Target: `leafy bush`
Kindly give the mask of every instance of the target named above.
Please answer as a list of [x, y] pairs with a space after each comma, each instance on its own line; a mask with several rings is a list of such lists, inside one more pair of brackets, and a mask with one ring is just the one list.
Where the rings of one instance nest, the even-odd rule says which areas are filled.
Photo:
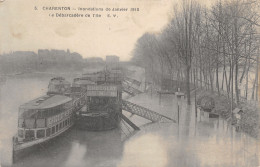
[[[237, 107], [241, 108], [243, 111], [243, 113], [241, 117], [241, 130], [250, 135], [256, 138], [258, 137], [258, 134], [260, 130], [259, 121], [259, 116], [258, 111], [259, 111], [258, 107], [250, 105], [246, 103], [241, 103], [238, 107], [233, 101], [233, 110]], [[208, 98], [213, 98], [214, 100], [215, 105], [214, 112], [218, 113], [222, 117], [226, 119], [230, 118], [231, 114], [231, 100], [227, 96], [223, 95], [218, 96], [216, 93], [209, 92], [204, 90], [198, 91], [198, 95], [196, 103], [201, 106], [203, 99]]]

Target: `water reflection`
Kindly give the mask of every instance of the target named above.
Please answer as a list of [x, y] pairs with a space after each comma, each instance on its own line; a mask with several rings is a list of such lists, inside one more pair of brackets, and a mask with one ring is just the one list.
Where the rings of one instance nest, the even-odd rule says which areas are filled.
[[[205, 114], [201, 114], [199, 110], [196, 118], [194, 104], [188, 106], [182, 103], [180, 114], [180, 125], [178, 126], [174, 124], [167, 126], [160, 124], [160, 128], [156, 128], [150, 129], [144, 133], [141, 132], [134, 136], [134, 139], [148, 134], [145, 133], [157, 134], [157, 136], [162, 137], [167, 145], [167, 156], [170, 157], [166, 166], [224, 166], [228, 167], [233, 166], [256, 166], [259, 164], [258, 159], [258, 146], [259, 142], [255, 139], [243, 133], [236, 132], [234, 127], [221, 118], [210, 118]], [[166, 111], [162, 111], [166, 106], [173, 110], [168, 115], [176, 116], [176, 101], [171, 104], [163, 104], [159, 109], [158, 105], [156, 111], [163, 113]], [[156, 101], [156, 96], [151, 100], [141, 101], [143, 105], [152, 107]], [[139, 103], [140, 99], [147, 95], [140, 95], [139, 100], [132, 99], [132, 102]], [[142, 132], [146, 130], [141, 128]], [[150, 157], [151, 161], [154, 157]]]
[[[118, 129], [116, 129], [111, 131], [97, 132], [74, 130], [73, 133], [74, 138], [73, 142], [77, 143], [79, 143], [74, 145], [76, 146], [80, 146], [80, 150], [79, 148], [80, 154], [75, 148], [76, 155], [73, 155], [73, 152], [71, 152], [70, 160], [66, 161], [66, 166], [116, 166], [118, 160], [120, 160], [122, 155], [123, 147], [123, 143], [121, 140], [121, 131]], [[78, 155], [76, 164], [74, 164], [70, 162], [75, 162], [74, 156]]]
[[119, 167], [132, 166], [145, 166], [158, 167], [167, 165], [168, 159], [171, 157], [168, 157], [167, 151], [167, 147], [166, 143], [163, 138], [157, 135], [147, 133], [149, 134], [142, 135], [129, 141], [125, 144], [124, 149], [123, 157], [121, 161], [118, 165]]
[[[236, 133], [235, 128], [222, 119], [208, 118], [199, 111], [196, 118], [194, 104], [188, 106], [181, 102], [180, 111], [180, 125], [169, 123], [153, 123], [135, 115], [124, 112], [131, 120], [142, 129], [135, 132], [124, 124], [118, 129], [102, 132], [95, 132], [81, 131], [74, 128], [38, 151], [27, 156], [12, 166], [51, 166], [89, 166], [93, 167], [98, 166], [124, 167], [141, 166], [169, 167], [192, 166], [200, 167], [213, 166], [229, 167], [236, 166], [258, 166], [258, 141], [242, 133]], [[37, 76], [24, 78], [11, 78], [7, 80], [7, 84], [1, 86], [0, 95], [0, 162], [2, 166], [10, 165], [11, 155], [11, 138], [17, 130], [17, 110], [19, 105], [45, 93], [47, 88], [48, 82], [52, 76], [38, 77]], [[142, 94], [128, 100], [145, 107], [150, 108], [165, 115], [177, 119], [177, 105], [176, 101], [172, 95], [163, 96], [160, 106], [158, 96], [154, 96]]]

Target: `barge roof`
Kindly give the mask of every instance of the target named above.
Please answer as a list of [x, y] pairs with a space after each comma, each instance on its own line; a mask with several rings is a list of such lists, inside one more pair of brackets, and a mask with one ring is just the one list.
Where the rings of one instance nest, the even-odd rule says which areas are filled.
[[89, 85], [93, 85], [97, 84], [93, 81], [82, 79], [80, 79], [76, 81], [72, 84], [88, 85], [91, 84]]
[[72, 100], [72, 98], [66, 96], [60, 95], [45, 95], [30, 101], [20, 106], [20, 108], [33, 109], [43, 109], [52, 108], [59, 105], [66, 103]]
[[51, 79], [50, 82], [50, 83], [55, 84], [70, 84], [70, 82], [69, 82], [63, 78], [61, 77], [55, 77]]

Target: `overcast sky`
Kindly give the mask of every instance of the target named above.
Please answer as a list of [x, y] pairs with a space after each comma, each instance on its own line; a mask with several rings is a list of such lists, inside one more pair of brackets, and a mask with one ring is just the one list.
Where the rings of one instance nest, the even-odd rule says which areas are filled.
[[[0, 4], [0, 53], [7, 53], [11, 51], [25, 50], [36, 51], [39, 49], [70, 49], [71, 51], [80, 53], [84, 57], [89, 57], [98, 56], [103, 58], [107, 55], [119, 55], [121, 60], [129, 60], [136, 41], [144, 32], [160, 32], [170, 19], [173, 7], [177, 0], [171, 0], [6, 0]], [[107, 12], [96, 12], [102, 14], [102, 18], [53, 18], [48, 15], [52, 13], [86, 13], [93, 14], [93, 12], [67, 11], [46, 11], [42, 10], [42, 6], [69, 6], [73, 8], [84, 7], [100, 7], [104, 8], [123, 7], [128, 8], [133, 7], [137, 7], [141, 10], [138, 12], [111, 12], [111, 14], [118, 14], [118, 18], [107, 18]], [[34, 10], [36, 5], [38, 10]]]

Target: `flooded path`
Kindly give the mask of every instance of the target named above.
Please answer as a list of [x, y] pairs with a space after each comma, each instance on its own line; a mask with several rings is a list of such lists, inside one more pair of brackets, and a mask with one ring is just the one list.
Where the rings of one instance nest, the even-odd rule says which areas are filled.
[[[145, 143], [149, 143], [149, 139], [155, 138], [159, 140], [155, 144], [155, 149], [151, 144], [150, 149], [156, 150], [156, 145], [160, 145], [160, 148], [164, 148], [164, 153], [167, 157], [166, 164], [162, 165], [163, 166], [216, 166], [228, 166], [226, 167], [235, 166], [258, 166], [259, 160], [259, 152], [258, 150], [259, 142], [255, 139], [243, 133], [239, 133], [235, 131], [235, 127], [231, 126], [224, 120], [220, 118], [207, 118], [199, 109], [196, 118], [195, 111], [194, 101], [191, 106], [187, 106], [185, 102], [180, 102], [180, 127], [176, 124], [154, 124], [141, 129], [145, 132], [141, 132], [139, 138], [147, 136], [149, 138]], [[158, 96], [153, 95], [152, 99], [150, 94], [146, 95], [143, 94], [130, 100], [131, 101], [149, 108], [153, 108], [154, 110], [177, 120], [177, 101], [173, 95], [164, 95], [160, 106]], [[146, 156], [150, 158], [146, 162], [150, 162], [154, 160], [153, 156]], [[137, 151], [135, 156], [138, 160], [139, 156]], [[160, 156], [164, 156], [162, 155], [156, 155], [155, 157]], [[131, 143], [134, 137], [129, 142]], [[149, 155], [148, 150], [147, 153]], [[139, 159], [145, 158], [143, 157]]]
[[[12, 166], [23, 167], [31, 166], [38, 167], [48, 166], [89, 167], [145, 167], [200, 167], [217, 166], [221, 167], [244, 166], [258, 166], [258, 146], [259, 142], [245, 134], [239, 133], [223, 119], [212, 119], [207, 118], [198, 111], [197, 119], [195, 115], [194, 104], [187, 107], [183, 101], [180, 105], [180, 125], [173, 123], [157, 123], [151, 124], [149, 121], [135, 115], [125, 112], [123, 113], [142, 129], [139, 131], [135, 131], [122, 122], [120, 128], [111, 131], [99, 132], [95, 132], [81, 131], [74, 128], [67, 133], [59, 137], [47, 146], [38, 151], [31, 154], [18, 162]], [[17, 132], [17, 114], [19, 105], [46, 93], [50, 76], [44, 77], [18, 78], [10, 78], [5, 85], [1, 86], [0, 99], [0, 162], [1, 166], [10, 166], [11, 154], [11, 137]], [[177, 119], [177, 103], [175, 98], [171, 95], [162, 96], [161, 106], [159, 102], [158, 96], [149, 94], [139, 95], [127, 100], [151, 109], [172, 118]]]

